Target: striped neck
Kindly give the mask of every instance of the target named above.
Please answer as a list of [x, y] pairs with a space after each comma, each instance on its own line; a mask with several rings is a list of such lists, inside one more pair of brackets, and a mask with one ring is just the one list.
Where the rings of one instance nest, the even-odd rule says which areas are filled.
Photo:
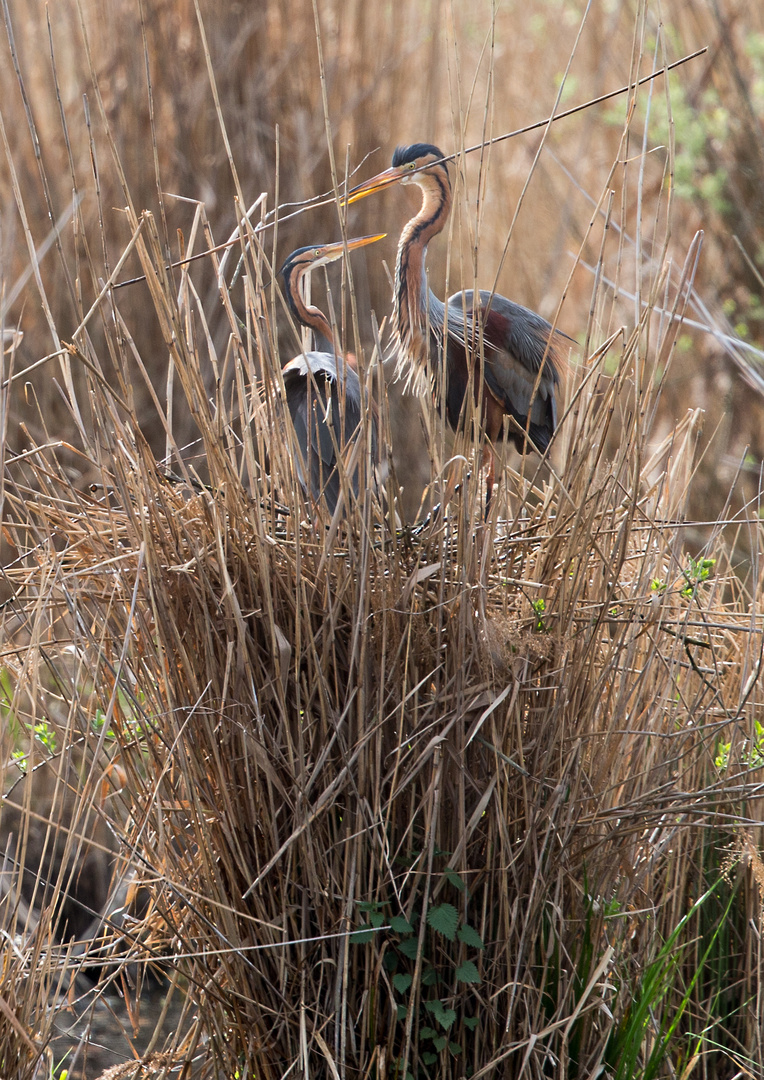
[[428, 366], [431, 360], [437, 362], [437, 343], [429, 331], [442, 330], [442, 313], [438, 321], [438, 301], [430, 292], [427, 281], [425, 259], [429, 241], [443, 229], [451, 208], [452, 193], [447, 171], [444, 166], [436, 166], [433, 170], [420, 173], [411, 179], [422, 189], [423, 201], [419, 213], [404, 226], [400, 238], [397, 255], [392, 323], [393, 338], [398, 348], [397, 376], [404, 374], [409, 382], [419, 383], [426, 378]]
[[327, 319], [321, 310], [314, 306], [306, 305], [302, 289], [302, 278], [310, 267], [296, 266], [288, 274], [285, 281], [286, 287], [285, 291], [287, 300], [293, 315], [297, 322], [313, 331], [315, 338], [315, 348], [319, 351], [325, 351], [336, 355], [336, 348], [333, 331]]

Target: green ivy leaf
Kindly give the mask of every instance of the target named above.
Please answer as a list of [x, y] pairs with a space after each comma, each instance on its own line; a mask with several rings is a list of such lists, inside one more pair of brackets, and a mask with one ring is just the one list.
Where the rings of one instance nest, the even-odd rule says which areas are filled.
[[459, 930], [457, 935], [460, 941], [467, 945], [481, 950], [485, 947], [482, 939], [475, 929], [465, 922]]
[[474, 1031], [478, 1025], [479, 1021], [479, 1017], [469, 1017], [463, 1019], [464, 1026], [470, 1030]]
[[409, 934], [413, 933], [414, 929], [413, 925], [403, 916], [392, 916], [390, 920], [390, 926], [393, 931], [399, 934]]
[[466, 961], [457, 968], [455, 973], [456, 981], [471, 984], [476, 984], [482, 981], [478, 971], [475, 965], [472, 961]]
[[409, 974], [403, 973], [399, 973], [393, 976], [393, 986], [401, 994], [405, 993], [410, 987], [413, 981], [413, 977]]
[[427, 914], [427, 921], [431, 928], [440, 933], [450, 941], [455, 941], [457, 928], [459, 920], [458, 912], [451, 904], [445, 903], [436, 907], [430, 908]]
[[438, 1036], [433, 1040], [433, 1044], [434, 1048], [437, 1052], [441, 1052], [445, 1047], [448, 1039], [444, 1036]]

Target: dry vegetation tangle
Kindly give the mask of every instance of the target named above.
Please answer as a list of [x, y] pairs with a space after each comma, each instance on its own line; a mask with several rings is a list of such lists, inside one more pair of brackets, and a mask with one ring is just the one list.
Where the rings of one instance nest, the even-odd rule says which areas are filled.
[[[89, 129], [69, 117], [67, 139], [40, 105], [37, 134], [73, 155], [66, 200], [50, 172], [10, 145], [10, 119], [2, 110], [20, 217], [10, 231], [15, 260], [44, 239], [47, 197], [55, 220], [75, 188], [75, 244], [61, 240], [57, 268], [20, 293], [48, 321], [6, 344], [2, 394], [4, 565], [2, 701], [4, 789], [1, 913], [6, 933], [0, 976], [0, 1076], [41, 1079], [64, 1067], [88, 1075], [86, 1046], [58, 1065], [48, 1047], [54, 1023], [91, 995], [122, 992], [133, 1009], [150, 970], [184, 1003], [174, 1034], [110, 1076], [398, 1078], [457, 1077], [723, 1077], [754, 1075], [764, 1059], [761, 942], [764, 751], [761, 523], [737, 489], [703, 527], [691, 519], [693, 484], [714, 453], [704, 452], [701, 409], [687, 401], [669, 417], [683, 317], [697, 316], [701, 236], [666, 197], [675, 158], [641, 153], [645, 109], [625, 109], [595, 198], [575, 220], [573, 272], [544, 279], [566, 330], [578, 327], [551, 457], [507, 463], [489, 523], [483, 524], [479, 450], [462, 438], [451, 445], [429, 400], [409, 399], [403, 424], [386, 392], [379, 337], [369, 314], [366, 267], [384, 313], [390, 302], [372, 253], [331, 283], [340, 328], [356, 350], [366, 399], [375, 398], [392, 468], [373, 481], [368, 419], [343, 477], [344, 509], [331, 519], [301, 495], [278, 358], [299, 350], [273, 282], [273, 202], [331, 187], [331, 177], [296, 176], [298, 103], [279, 103], [295, 129], [282, 134], [282, 164], [225, 258], [220, 250], [248, 202], [224, 152], [210, 203], [186, 204], [180, 253], [173, 232], [178, 203], [132, 184], [130, 140], [113, 102], [89, 87]], [[159, 59], [166, 26], [153, 12], [144, 25], [160, 176], [170, 136], [193, 90], [211, 111], [194, 136], [217, 152], [222, 130], [200, 81], [167, 88]], [[104, 932], [74, 945], [62, 894], [78, 892], [94, 854], [114, 875]], [[451, 251], [451, 276], [469, 244], [472, 180], [495, 201], [511, 172], [499, 147], [477, 176], [473, 156], [463, 161]], [[404, 426], [424, 433], [429, 508], [456, 479], [454, 498], [408, 525], [399, 484], [410, 451], [398, 439]], [[649, 8], [638, 7], [629, 34], [612, 16], [627, 79], [651, 71]], [[326, 63], [363, 92], [367, 74], [350, 63], [345, 24], [327, 9]], [[335, 237], [337, 205], [322, 219], [300, 215], [279, 233], [278, 250]], [[237, 48], [256, 60], [265, 29], [294, 63], [281, 9], [266, 4], [270, 21], [250, 23]], [[164, 3], [184, 56], [206, 60], [193, 10]], [[6, 87], [9, 100], [47, 101], [51, 59]], [[453, 94], [449, 124], [431, 104], [428, 135], [472, 114], [450, 67], [439, 72]], [[235, 49], [217, 87], [229, 131], [240, 125], [231, 84], [243, 63]], [[62, 53], [56, 86], [75, 78], [60, 11], [51, 38]], [[326, 157], [323, 120], [302, 148], [300, 169]], [[484, 271], [497, 243], [480, 215], [471, 224]], [[35, 892], [13, 863], [64, 868]], [[635, 97], [672, 116], [661, 79]], [[359, 8], [348, 12], [368, 65], [374, 56]], [[26, 401], [10, 376], [51, 352], [48, 368], [26, 374]], [[212, 48], [225, 38], [225, 17], [205, 13]], [[577, 139], [592, 140], [592, 110], [571, 121]], [[15, 49], [32, 30], [20, 10], [13, 15]], [[106, 87], [128, 84], [126, 48]], [[488, 92], [478, 118], [503, 129]], [[357, 466], [365, 479], [355, 500], [348, 477]], [[312, 24], [302, 27], [304, 50], [317, 49]], [[176, 160], [176, 191], [193, 187]], [[512, 141], [525, 177], [532, 162]], [[125, 206], [115, 230], [107, 205]], [[699, 2], [708, 32], [723, 33]]]

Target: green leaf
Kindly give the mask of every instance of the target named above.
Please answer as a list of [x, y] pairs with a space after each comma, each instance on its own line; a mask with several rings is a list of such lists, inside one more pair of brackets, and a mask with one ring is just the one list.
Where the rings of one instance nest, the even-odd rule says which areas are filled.
[[437, 1037], [437, 1032], [432, 1028], [428, 1026], [423, 1026], [425, 1027], [420, 1028], [420, 1038], [428, 1039], [432, 1039]]
[[451, 904], [445, 903], [436, 907], [430, 908], [427, 914], [427, 921], [431, 928], [440, 933], [450, 941], [455, 941], [457, 928], [459, 920], [458, 912]]
[[414, 929], [413, 925], [403, 916], [392, 916], [390, 920], [390, 926], [392, 930], [399, 934], [409, 934], [413, 933]]
[[460, 1044], [453, 1042], [449, 1042], [449, 1049], [453, 1055], [458, 1055], [462, 1053], [462, 1048]]
[[380, 906], [378, 902], [361, 901], [357, 901], [356, 905], [359, 911], [366, 913], [371, 912], [375, 912], [379, 910]]
[[406, 1019], [408, 1010], [406, 1005], [401, 1004], [396, 1005], [397, 1016], [397, 1020], [402, 1021]]
[[410, 987], [413, 981], [413, 977], [409, 974], [403, 973], [399, 973], [393, 976], [393, 987], [400, 993], [405, 993]]
[[429, 1065], [434, 1064], [437, 1060], [437, 1055], [429, 1051], [422, 1053], [422, 1060], [425, 1065]]
[[425, 1002], [425, 1009], [431, 1013], [440, 1027], [447, 1031], [452, 1027], [456, 1019], [456, 1012], [450, 1009], [446, 1009], [441, 1001], [435, 1000]]
[[450, 883], [466, 895], [468, 892], [467, 885], [458, 873], [457, 873], [451, 868], [446, 868], [444, 874]]
[[478, 971], [475, 965], [472, 961], [466, 961], [457, 968], [455, 973], [457, 982], [461, 982], [471, 984], [476, 984], [482, 981]]
[[373, 911], [369, 913], [369, 921], [373, 927], [378, 928], [384, 924], [385, 920], [384, 914], [379, 911]]
[[437, 1052], [441, 1052], [445, 1047], [448, 1039], [444, 1036], [438, 1036], [433, 1040], [433, 1044], [434, 1048]]
[[465, 922], [459, 930], [457, 935], [460, 941], [467, 945], [481, 950], [485, 947], [482, 939], [475, 929]]
[[424, 986], [434, 986], [439, 981], [437, 973], [434, 967], [430, 966], [427, 966], [423, 973], [421, 981]]
[[398, 957], [394, 951], [389, 950], [385, 952], [383, 960], [383, 966], [388, 973], [393, 972], [397, 969], [398, 963]]
[[469, 1017], [463, 1019], [463, 1023], [465, 1027], [472, 1031], [474, 1031], [478, 1025], [479, 1021], [479, 1017]]
[[412, 960], [416, 959], [418, 948], [418, 939], [414, 938], [410, 938], [403, 941], [398, 947], [401, 954], [405, 957]]
[[453, 1010], [444, 1010], [442, 1017], [438, 1017], [438, 1021], [446, 1031], [450, 1030], [456, 1020], [456, 1012]]
[[365, 925], [350, 934], [350, 940], [352, 944], [364, 944], [373, 940], [374, 934], [374, 928], [367, 925]]

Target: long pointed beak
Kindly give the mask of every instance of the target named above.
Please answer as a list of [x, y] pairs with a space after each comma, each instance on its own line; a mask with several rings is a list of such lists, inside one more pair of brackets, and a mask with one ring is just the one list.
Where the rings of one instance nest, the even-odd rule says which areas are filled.
[[388, 234], [382, 233], [355, 238], [347, 240], [346, 249], [344, 243], [340, 241], [323, 246], [323, 256], [318, 265], [335, 261], [343, 256], [346, 250], [350, 252], [362, 247], [372, 244], [384, 238]]
[[352, 189], [346, 196], [346, 204], [351, 204], [402, 180], [405, 174], [399, 167], [391, 167]]

